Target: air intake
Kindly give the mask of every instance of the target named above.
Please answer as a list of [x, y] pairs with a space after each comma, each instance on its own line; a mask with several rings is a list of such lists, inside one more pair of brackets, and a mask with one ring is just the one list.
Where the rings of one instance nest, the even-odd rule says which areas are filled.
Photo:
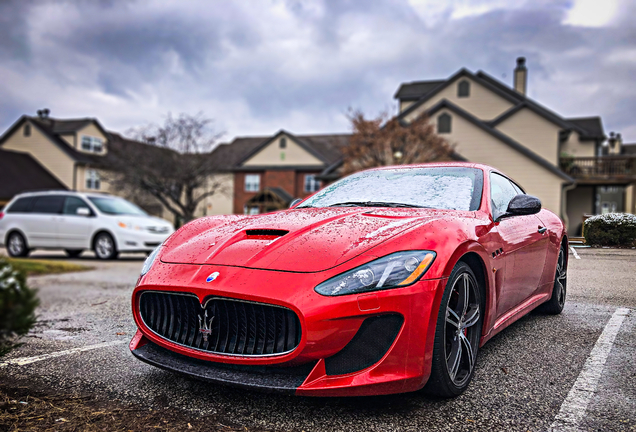
[[342, 350], [331, 357], [325, 359], [325, 367], [327, 375], [339, 375], [351, 373], [359, 371], [371, 366], [380, 361], [392, 345], [400, 330], [404, 321], [402, 315], [392, 314], [366, 318], [358, 331], [347, 345]]
[[247, 238], [251, 239], [272, 240], [285, 235], [290, 232], [286, 230], [274, 229], [247, 229], [246, 232]]
[[301, 328], [299, 319], [293, 311], [284, 307], [224, 298], [211, 298], [202, 306], [195, 295], [185, 293], [157, 292], [146, 291], [141, 294], [139, 304], [141, 317], [146, 326], [159, 336], [180, 345], [207, 352], [225, 355], [256, 356], [279, 355], [293, 351], [301, 341]]

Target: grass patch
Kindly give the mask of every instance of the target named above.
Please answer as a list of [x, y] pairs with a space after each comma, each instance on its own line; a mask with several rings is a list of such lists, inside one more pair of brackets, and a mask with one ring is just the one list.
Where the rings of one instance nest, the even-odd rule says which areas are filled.
[[21, 258], [7, 258], [8, 262], [17, 270], [23, 272], [28, 276], [44, 275], [49, 274], [59, 274], [63, 273], [85, 271], [94, 269], [87, 266], [77, 264], [58, 261]]

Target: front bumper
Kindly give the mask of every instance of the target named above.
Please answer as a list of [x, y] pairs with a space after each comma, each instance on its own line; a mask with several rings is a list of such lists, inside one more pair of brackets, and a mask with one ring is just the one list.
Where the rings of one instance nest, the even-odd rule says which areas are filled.
[[171, 232], [158, 234], [147, 232], [142, 230], [124, 229], [119, 229], [116, 235], [116, 239], [118, 251], [123, 252], [150, 252], [163, 243], [171, 234]]
[[[129, 347], [136, 357], [153, 365], [209, 381], [261, 390], [292, 392], [297, 395], [316, 396], [356, 396], [399, 393], [417, 390], [423, 387], [429, 377], [435, 323], [445, 279], [423, 280], [411, 286], [366, 294], [335, 297], [324, 297], [312, 291], [314, 286], [332, 276], [329, 272], [306, 274], [203, 265], [164, 264], [159, 262], [148, 275], [141, 279], [133, 295], [133, 311], [139, 330]], [[139, 294], [146, 290], [194, 293], [201, 302], [212, 296], [278, 305], [293, 310], [300, 319], [302, 334], [300, 344], [292, 352], [281, 355], [264, 357], [231, 356], [216, 354], [178, 345], [159, 336], [146, 326], [139, 314]], [[333, 366], [348, 352], [372, 344], [368, 340], [355, 344], [365, 321], [387, 316], [400, 317], [400, 325], [379, 359], [375, 357], [372, 364], [358, 362], [358, 369], [340, 361], [341, 367]], [[205, 283], [206, 277], [215, 270], [222, 274], [214, 283]], [[355, 358], [355, 351], [347, 354]]]

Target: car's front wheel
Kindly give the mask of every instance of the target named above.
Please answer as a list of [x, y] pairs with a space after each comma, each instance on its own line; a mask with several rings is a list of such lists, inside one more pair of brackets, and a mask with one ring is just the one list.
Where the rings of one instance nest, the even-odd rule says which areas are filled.
[[30, 251], [27, 245], [26, 240], [23, 235], [18, 232], [13, 232], [8, 236], [7, 243], [7, 248], [8, 254], [12, 257], [24, 257], [28, 256]]
[[103, 260], [109, 260], [117, 258], [118, 252], [113, 238], [110, 234], [102, 232], [98, 234], [95, 238], [94, 243], [94, 251], [97, 258]]
[[459, 262], [452, 271], [447, 283], [441, 303], [437, 321], [434, 343], [431, 374], [425, 389], [427, 393], [440, 397], [455, 397], [465, 391], [473, 377], [475, 364], [480, 341], [483, 315], [482, 291], [480, 285], [471, 268], [465, 262]]
[[565, 245], [562, 245], [558, 256], [552, 295], [550, 300], [540, 306], [538, 310], [543, 313], [556, 315], [561, 313], [565, 305], [567, 286], [567, 262], [566, 258], [567, 250]]

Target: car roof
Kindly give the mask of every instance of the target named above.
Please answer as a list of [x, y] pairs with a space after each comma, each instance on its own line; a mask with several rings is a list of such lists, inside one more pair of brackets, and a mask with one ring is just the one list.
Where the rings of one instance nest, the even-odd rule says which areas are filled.
[[83, 192], [74, 191], [58, 190], [52, 190], [48, 191], [38, 191], [26, 192], [15, 195], [14, 198], [18, 198], [31, 196], [52, 195], [70, 195], [75, 196], [98, 197], [111, 197], [116, 198], [116, 197], [107, 193]]

